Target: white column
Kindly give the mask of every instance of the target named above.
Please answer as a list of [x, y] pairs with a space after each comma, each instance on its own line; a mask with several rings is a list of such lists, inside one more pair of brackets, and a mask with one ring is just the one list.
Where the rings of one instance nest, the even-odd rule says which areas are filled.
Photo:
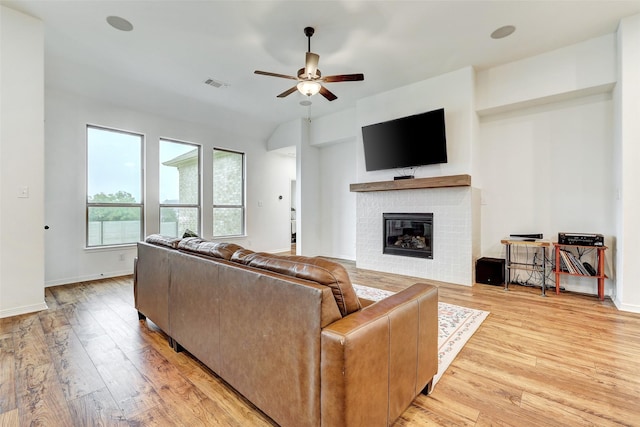
[[615, 251], [606, 255], [615, 254], [615, 303], [618, 308], [629, 311], [640, 312], [640, 246], [637, 241], [640, 234], [640, 175], [640, 143], [640, 122], [638, 118], [640, 114], [640, 75], [640, 14], [621, 20], [618, 31], [618, 81], [614, 92], [616, 133], [615, 137], [616, 161], [615, 166], [617, 187], [616, 191], [617, 201], [616, 211], [617, 217], [617, 243]]
[[0, 318], [45, 309], [44, 297], [44, 29], [41, 21], [0, 5]]

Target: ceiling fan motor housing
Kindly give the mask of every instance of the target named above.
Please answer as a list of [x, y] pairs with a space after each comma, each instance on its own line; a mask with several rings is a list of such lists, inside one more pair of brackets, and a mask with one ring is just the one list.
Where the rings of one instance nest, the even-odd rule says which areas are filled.
[[300, 68], [297, 75], [299, 79], [304, 80], [313, 80], [321, 78], [321, 74], [320, 70], [316, 68], [314, 76], [308, 76], [306, 72], [306, 68]]
[[309, 39], [312, 35], [313, 37], [314, 31], [315, 31], [313, 27], [305, 27], [304, 29], [304, 33]]

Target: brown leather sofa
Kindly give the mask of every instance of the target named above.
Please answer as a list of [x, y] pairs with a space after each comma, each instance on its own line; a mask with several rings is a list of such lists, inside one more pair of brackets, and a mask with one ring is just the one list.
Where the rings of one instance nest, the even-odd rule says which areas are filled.
[[135, 304], [141, 319], [149, 318], [167, 334], [174, 349], [185, 349], [215, 372], [281, 426], [389, 426], [396, 420], [420, 392], [428, 393], [437, 368], [437, 288], [427, 284], [417, 284], [376, 303], [358, 299], [345, 269], [339, 264], [319, 257], [280, 256], [253, 252], [234, 244], [208, 242], [198, 238], [174, 239], [153, 234], [139, 244], [134, 279]]

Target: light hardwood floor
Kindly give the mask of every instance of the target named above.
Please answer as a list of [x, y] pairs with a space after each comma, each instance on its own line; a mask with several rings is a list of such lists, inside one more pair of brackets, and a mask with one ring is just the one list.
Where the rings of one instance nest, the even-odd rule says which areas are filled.
[[[166, 337], [151, 322], [139, 321], [133, 303], [131, 276], [46, 288], [46, 301], [50, 310], [0, 320], [0, 426], [196, 426], [200, 425], [245, 426], [271, 426], [273, 422], [186, 352], [176, 353], [169, 347]], [[596, 297], [564, 293], [558, 296], [551, 292], [543, 299], [538, 289], [514, 286], [506, 293], [500, 286], [478, 285], [467, 287], [438, 283], [440, 301], [491, 311], [490, 315], [453, 362], [430, 396], [419, 396], [396, 422], [397, 426], [441, 425], [446, 426], [577, 426], [582, 425], [601, 426], [640, 425], [640, 315], [618, 311], [608, 299], [601, 303]], [[356, 269], [352, 262], [345, 262], [353, 282], [395, 291], [424, 280]]]

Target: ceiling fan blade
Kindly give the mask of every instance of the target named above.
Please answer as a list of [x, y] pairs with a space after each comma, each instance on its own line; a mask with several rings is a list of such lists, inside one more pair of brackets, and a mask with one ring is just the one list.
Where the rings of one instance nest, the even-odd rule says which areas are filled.
[[337, 96], [323, 86], [321, 86], [319, 93], [323, 96], [329, 101], [333, 101], [333, 100], [337, 99]]
[[279, 98], [283, 98], [291, 94], [297, 90], [297, 86], [295, 86], [291, 88], [276, 96]]
[[360, 81], [364, 80], [364, 75], [360, 73], [356, 74], [347, 74], [327, 76], [323, 78], [322, 77], [322, 81], [329, 83], [335, 82], [354, 81]]
[[298, 80], [296, 77], [292, 76], [274, 73], [257, 70], [255, 70], [254, 73], [256, 74], [268, 76], [283, 78], [289, 79]]
[[319, 55], [311, 52], [306, 52], [305, 69], [305, 73], [308, 78], [314, 79], [318, 77], [317, 72], [318, 65], [319, 59]]

